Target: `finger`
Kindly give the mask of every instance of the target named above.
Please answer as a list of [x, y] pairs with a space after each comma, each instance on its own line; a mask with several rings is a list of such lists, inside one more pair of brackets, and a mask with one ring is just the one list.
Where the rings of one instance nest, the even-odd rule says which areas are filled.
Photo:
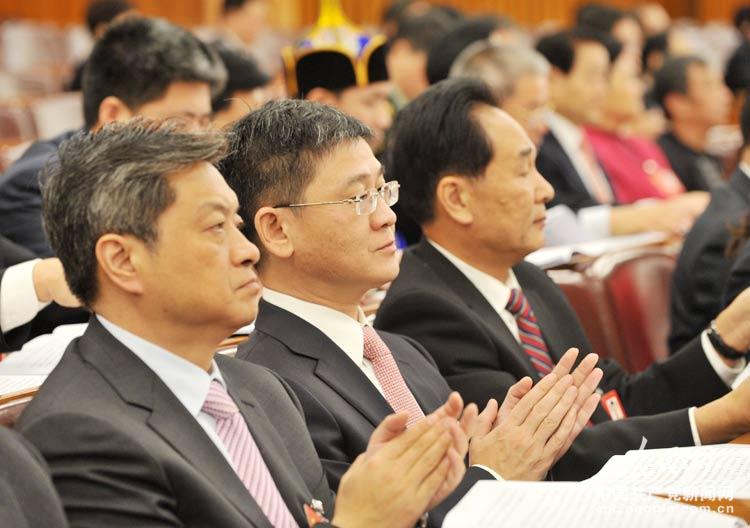
[[446, 498], [449, 494], [453, 492], [463, 479], [466, 471], [466, 467], [464, 463], [464, 458], [452, 449], [448, 451], [447, 457], [449, 461], [449, 469], [443, 482], [436, 493], [431, 499], [427, 509], [430, 510], [436, 506]]
[[577, 413], [574, 426], [570, 433], [568, 438], [565, 444], [561, 450], [557, 455], [556, 459], [558, 459], [565, 454], [575, 440], [587, 425], [591, 417], [595, 411], [600, 401], [600, 395], [596, 394], [591, 394], [581, 406], [577, 404], [572, 408], [577, 409]]
[[586, 400], [595, 392], [603, 376], [603, 372], [600, 368], [596, 368], [591, 371], [583, 382], [578, 386], [579, 390], [578, 399], [576, 403], [579, 407], [583, 405]]
[[459, 393], [454, 391], [449, 396], [446, 402], [431, 414], [435, 415], [439, 419], [450, 417], [456, 419], [460, 416], [463, 409], [463, 401]]
[[575, 405], [572, 405], [561, 421], [559, 426], [548, 439], [544, 447], [543, 454], [543, 459], [549, 462], [550, 465], [562, 455], [563, 450], [568, 443], [572, 431], [575, 427], [576, 423], [577, 409]]
[[556, 374], [553, 372], [543, 378], [523, 397], [519, 401], [508, 415], [508, 419], [511, 425], [520, 425], [526, 421], [537, 405], [550, 395], [554, 398], [554, 402], [550, 402], [548, 397], [547, 401], [548, 405], [547, 412], [552, 408], [572, 382], [572, 377], [568, 374], [561, 379], [558, 378]]
[[[438, 504], [438, 502], [443, 494], [448, 495], [443, 490], [441, 493], [441, 488], [447, 489], [446, 480], [451, 467], [451, 460], [446, 456], [435, 469], [427, 474], [421, 482], [417, 483], [412, 492], [408, 486], [405, 491], [407, 493], [412, 493], [416, 503], [420, 505], [424, 510], [430, 509]], [[431, 500], [436, 497], [435, 501]]]
[[[392, 462], [403, 477], [408, 482], [419, 483], [429, 475], [441, 462], [452, 445], [452, 439], [445, 423], [439, 423], [400, 456]], [[437, 435], [431, 434], [437, 431]]]
[[391, 440], [405, 431], [409, 416], [407, 413], [399, 413], [387, 416], [376, 428], [371, 435], [368, 444], [368, 451], [373, 446], [379, 446]]
[[585, 356], [573, 372], [573, 383], [576, 387], [580, 387], [583, 382], [596, 366], [599, 358], [597, 354], [592, 353]]
[[468, 437], [465, 432], [461, 427], [460, 423], [452, 419], [449, 430], [451, 434], [453, 447], [452, 448], [464, 455], [468, 452], [469, 441]]
[[514, 409], [517, 404], [533, 387], [533, 381], [529, 376], [523, 378], [510, 387], [499, 409], [497, 419], [494, 425], [495, 427], [504, 420], [506, 419], [510, 412]]
[[[403, 456], [409, 450], [414, 448], [415, 444], [423, 440], [425, 436], [430, 436], [434, 441], [441, 433], [445, 431], [445, 427], [440, 424], [440, 420], [433, 416], [427, 416], [393, 438], [381, 443], [379, 450], [386, 452], [383, 456], [387, 459], [395, 459]], [[385, 435], [376, 437], [376, 440], [385, 436]], [[368, 443], [368, 451], [371, 447]]]
[[546, 442], [554, 433], [559, 427], [562, 421], [570, 410], [575, 405], [578, 389], [570, 384], [565, 390], [560, 398], [556, 401], [552, 407], [547, 410], [547, 405], [555, 399], [552, 392], [548, 395], [547, 399], [538, 405], [536, 409], [530, 414], [526, 424], [534, 433], [535, 438], [542, 442]]
[[475, 436], [480, 437], [486, 435], [493, 427], [498, 415], [498, 405], [496, 399], [490, 399], [485, 408], [478, 416], [475, 421], [475, 425], [469, 436], [470, 438]]
[[560, 378], [561, 378], [570, 372], [573, 367], [578, 356], [579, 350], [576, 348], [569, 348], [566, 352], [561, 358], [558, 362], [552, 371]]
[[467, 437], [471, 437], [478, 426], [481, 414], [479, 413], [477, 405], [472, 403], [466, 406], [459, 421], [459, 425], [461, 429]]

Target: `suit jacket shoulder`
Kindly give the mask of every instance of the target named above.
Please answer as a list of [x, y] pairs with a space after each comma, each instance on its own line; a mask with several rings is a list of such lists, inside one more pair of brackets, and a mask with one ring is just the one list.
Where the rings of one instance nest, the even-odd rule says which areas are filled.
[[41, 197], [39, 177], [42, 170], [48, 162], [53, 162], [57, 157], [57, 151], [62, 142], [74, 135], [78, 131], [69, 131], [48, 140], [40, 140], [31, 145], [24, 153], [0, 178], [0, 234], [40, 256], [50, 256], [52, 253], [42, 226], [41, 213]]

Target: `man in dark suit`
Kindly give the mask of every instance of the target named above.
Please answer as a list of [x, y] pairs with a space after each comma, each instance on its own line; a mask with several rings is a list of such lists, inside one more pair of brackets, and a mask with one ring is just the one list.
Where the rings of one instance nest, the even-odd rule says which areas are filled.
[[[737, 296], [750, 286], [750, 244], [746, 240], [740, 250], [732, 266], [722, 294], [722, 307], [726, 307], [734, 301]], [[750, 222], [747, 223], [746, 229], [750, 226]]]
[[[226, 151], [222, 135], [189, 133], [171, 126], [136, 121], [77, 136], [61, 148], [59, 165], [51, 166], [43, 197], [45, 220], [51, 244], [62, 261], [71, 290], [95, 313], [85, 334], [73, 342], [16, 425], [46, 459], [70, 523], [76, 526], [232, 526], [307, 526], [310, 515], [330, 515], [333, 509], [332, 495], [304, 423], [299, 404], [287, 384], [266, 369], [226, 357], [213, 358], [218, 342], [254, 317], [260, 287], [253, 267], [258, 258], [257, 249], [240, 233], [236, 197], [213, 165]], [[406, 416], [398, 415], [383, 422], [366, 451], [344, 478], [332, 522], [343, 528], [376, 525], [410, 527], [427, 507], [445, 497], [462, 473], [465, 440], [453, 414], [434, 418], [404, 433]], [[370, 485], [383, 492], [373, 498]]]
[[668, 340], [670, 350], [674, 353], [707, 327], [712, 319], [716, 317], [723, 307], [722, 294], [729, 278], [734, 256], [728, 251], [730, 243], [736, 237], [743, 237], [745, 219], [750, 210], [750, 104], [745, 104], [740, 119], [744, 142], [741, 160], [728, 183], [720, 185], [713, 190], [708, 208], [698, 219], [684, 241], [672, 279], [670, 316], [671, 326]]
[[[251, 237], [260, 241], [265, 251], [259, 271], [265, 287], [253, 335], [237, 356], [273, 369], [290, 384], [302, 403], [308, 427], [334, 489], [351, 463], [362, 453], [375, 426], [394, 410], [409, 410], [411, 424], [439, 408], [451, 392], [428, 353], [413, 340], [371, 329], [357, 304], [368, 290], [393, 279], [399, 270], [394, 238], [395, 215], [389, 207], [397, 201], [398, 184], [385, 182], [382, 169], [367, 142], [370, 132], [362, 123], [327, 106], [299, 101], [286, 101], [271, 104], [244, 117], [230, 133], [234, 147], [220, 168], [241, 198], [241, 211]], [[530, 379], [513, 389], [500, 414], [509, 413], [510, 418], [490, 433], [498, 411], [495, 401], [483, 411], [484, 429], [471, 437], [471, 467], [462, 487], [465, 492], [478, 478], [489, 478], [493, 471], [509, 479], [540, 479], [585, 425], [599, 398], [591, 395], [601, 373], [592, 369], [597, 357], [591, 356], [575, 375], [581, 395], [566, 375], [575, 357], [572, 353], [567, 364], [526, 396]], [[312, 160], [300, 169], [281, 162], [291, 156]], [[538, 429], [530, 425], [544, 420], [546, 424]], [[526, 456], [518, 457], [519, 444]]]
[[34, 448], [18, 434], [11, 430], [0, 426], [0, 456], [3, 462], [0, 472], [0, 518], [5, 526], [17, 528], [65, 528], [67, 524], [62, 506], [49, 476], [45, 462]]
[[[58, 258], [32, 259], [4, 268], [3, 255], [0, 255], [0, 353], [19, 349], [28, 340], [35, 335], [33, 331], [36, 323], [37, 327], [41, 321], [52, 314], [60, 314], [63, 306], [70, 308], [80, 306], [79, 302], [71, 292], [66, 283], [63, 268]], [[76, 312], [70, 310], [63, 318]], [[52, 317], [57, 323], [64, 320]], [[50, 301], [56, 304], [48, 309]]]
[[536, 160], [537, 169], [553, 187], [555, 195], [550, 204], [565, 204], [576, 212], [581, 222], [591, 234], [601, 237], [657, 230], [683, 232], [705, 207], [706, 197], [702, 195], [686, 195], [665, 200], [629, 205], [620, 205], [584, 131], [583, 126], [597, 121], [606, 95], [610, 62], [619, 54], [619, 45], [609, 37], [590, 29], [579, 28], [572, 31], [553, 34], [540, 39], [536, 48], [550, 62], [550, 101], [555, 110], [549, 113], [547, 122], [549, 130], [542, 140]]
[[[539, 377], [571, 346], [590, 349], [585, 333], [562, 293], [542, 271], [522, 260], [528, 253], [542, 246], [546, 204], [554, 192], [534, 166], [534, 147], [519, 125], [497, 108], [485, 85], [466, 80], [457, 80], [433, 87], [401, 112], [393, 131], [387, 166], [401, 184], [403, 204], [419, 217], [427, 239], [404, 254], [399, 275], [389, 289], [376, 318], [375, 327], [413, 337], [429, 351], [450, 385], [468, 401], [482, 404], [490, 398], [500, 399], [521, 376]], [[552, 472], [562, 479], [582, 479], [596, 472], [610, 456], [640, 447], [644, 436], [650, 448], [726, 441], [746, 428], [750, 383], [731, 393], [728, 388], [744, 367], [745, 361], [722, 357], [704, 335], [669, 360], [637, 375], [628, 375], [615, 363], [605, 359], [598, 363], [605, 374], [600, 386], [606, 406], [592, 417], [593, 426], [584, 430]], [[715, 324], [724, 344], [746, 352], [750, 346], [747, 299], [721, 314]], [[745, 417], [722, 425], [720, 416], [733, 416], [738, 412]]]
[[[159, 119], [170, 117], [180, 117], [192, 120], [199, 125], [207, 123], [211, 113], [211, 94], [220, 92], [227, 76], [223, 65], [214, 52], [187, 31], [162, 20], [133, 17], [114, 24], [95, 45], [88, 62], [83, 88], [83, 104], [86, 129], [95, 130], [109, 122], [126, 120], [136, 115]], [[0, 178], [0, 234], [40, 256], [52, 256], [51, 250], [42, 226], [40, 174], [46, 163], [55, 163], [58, 147], [76, 131], [68, 131], [54, 138], [36, 141]]]

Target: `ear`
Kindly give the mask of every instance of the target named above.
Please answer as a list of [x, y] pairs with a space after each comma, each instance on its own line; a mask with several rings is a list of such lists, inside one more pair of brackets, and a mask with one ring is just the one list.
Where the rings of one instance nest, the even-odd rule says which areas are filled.
[[99, 104], [98, 121], [98, 126], [100, 127], [112, 122], [121, 122], [129, 120], [133, 117], [133, 113], [127, 105], [120, 99], [114, 96], [108, 96]]
[[664, 102], [664, 106], [666, 113], [673, 117], [681, 115], [684, 111], [686, 103], [686, 98], [683, 94], [675, 93], [670, 93], [665, 96]]
[[306, 94], [305, 99], [307, 100], [317, 102], [330, 105], [335, 106], [338, 100], [337, 95], [333, 92], [327, 89], [320, 87], [315, 87]]
[[442, 178], [438, 183], [436, 191], [436, 202], [435, 206], [441, 209], [455, 222], [462, 225], [468, 225], [472, 223], [474, 219], [474, 215], [471, 209], [471, 190], [467, 179], [461, 177], [448, 175]]
[[140, 267], [143, 257], [143, 251], [147, 251], [143, 242], [132, 237], [108, 233], [99, 238], [95, 247], [96, 258], [102, 274], [111, 282], [125, 292], [136, 295], [140, 295], [144, 293], [143, 283], [139, 274]]
[[286, 218], [291, 212], [285, 209], [269, 207], [261, 207], [255, 215], [254, 221], [255, 229], [259, 240], [262, 245], [264, 250], [270, 254], [279, 258], [290, 258], [294, 252], [294, 246], [293, 241], [288, 232], [289, 228], [288, 223]]

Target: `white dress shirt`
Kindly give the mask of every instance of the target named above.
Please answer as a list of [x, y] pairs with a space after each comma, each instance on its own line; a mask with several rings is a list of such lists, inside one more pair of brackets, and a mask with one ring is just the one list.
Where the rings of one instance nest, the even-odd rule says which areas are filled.
[[49, 303], [43, 303], [38, 300], [33, 281], [33, 268], [41, 259], [36, 259], [15, 265], [6, 269], [2, 277], [2, 282], [0, 286], [0, 331], [8, 332], [31, 321], [39, 311], [46, 307]]
[[[511, 288], [520, 288], [515, 276], [509, 270], [509, 278], [505, 283], [473, 267], [433, 241], [428, 240], [436, 249], [458, 268], [486, 299], [495, 310], [519, 343], [520, 343], [517, 325], [514, 317], [504, 308]], [[701, 344], [708, 361], [719, 377], [730, 389], [735, 380], [744, 370], [746, 363], [744, 359], [739, 361], [735, 367], [728, 367], [711, 344], [707, 336], [707, 331], [701, 333]], [[701, 444], [694, 416], [695, 407], [689, 409], [690, 424], [696, 446]]]
[[[317, 328], [342, 349], [351, 360], [358, 366], [379, 392], [385, 396], [381, 386], [375, 375], [371, 362], [363, 356], [364, 350], [364, 339], [362, 327], [366, 324], [364, 313], [359, 309], [357, 321], [343, 313], [324, 306], [302, 300], [264, 287], [263, 294], [264, 300], [278, 307], [286, 310], [296, 315]], [[497, 480], [503, 480], [501, 476], [489, 467], [474, 463], [473, 466], [483, 469]]]
[[216, 362], [212, 360], [211, 372], [207, 372], [194, 364], [173, 353], [143, 339], [125, 330], [97, 314], [97, 318], [106, 329], [119, 341], [137, 356], [150, 369], [155, 373], [180, 402], [197, 421], [217, 448], [226, 459], [231, 467], [236, 467], [223, 442], [219, 437], [216, 431], [216, 423], [214, 418], [202, 410], [211, 382], [216, 380], [227, 388]]
[[343, 351], [365, 375], [380, 393], [384, 395], [382, 387], [376, 376], [371, 362], [364, 357], [364, 340], [363, 327], [366, 323], [364, 314], [360, 309], [356, 320], [341, 312], [325, 306], [305, 301], [289, 295], [264, 287], [262, 295], [265, 301], [294, 314], [319, 330]]
[[[587, 180], [588, 170], [584, 155], [581, 151], [581, 143], [584, 137], [582, 129], [558, 113], [549, 111], [547, 118], [547, 124], [551, 133], [555, 136], [581, 178], [584, 185], [591, 194], [595, 196], [593, 183]], [[611, 235], [610, 225], [611, 205], [604, 204], [585, 208], [578, 210], [578, 216], [579, 220], [591, 234], [597, 238], [605, 238]], [[602, 171], [600, 175], [606, 182], [606, 177]]]

